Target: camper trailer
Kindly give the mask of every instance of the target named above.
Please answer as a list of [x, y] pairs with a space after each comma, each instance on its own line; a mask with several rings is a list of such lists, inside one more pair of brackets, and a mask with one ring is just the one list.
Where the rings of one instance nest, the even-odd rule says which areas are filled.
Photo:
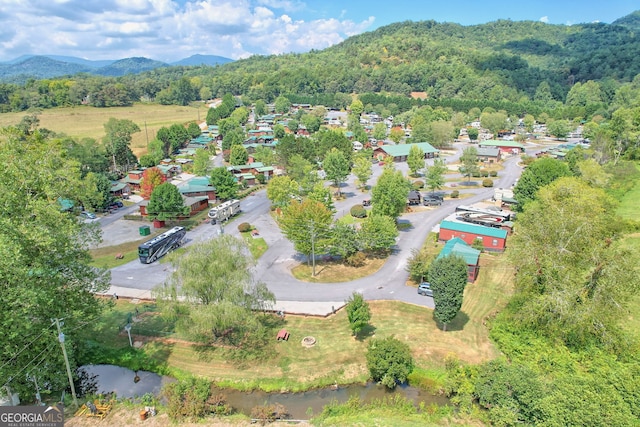
[[235, 215], [240, 212], [240, 200], [233, 200], [227, 201], [215, 207], [211, 208], [208, 214], [212, 225], [218, 222], [222, 222], [227, 220], [231, 217]]

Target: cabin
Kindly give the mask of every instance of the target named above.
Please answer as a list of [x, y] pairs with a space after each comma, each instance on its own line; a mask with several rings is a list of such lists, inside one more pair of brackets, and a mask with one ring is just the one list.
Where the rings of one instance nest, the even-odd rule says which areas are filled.
[[439, 235], [439, 241], [446, 242], [457, 237], [461, 239], [470, 246], [477, 239], [481, 240], [485, 251], [502, 252], [506, 249], [507, 230], [497, 228], [462, 222], [452, 221], [441, 221]]
[[439, 150], [435, 148], [427, 142], [420, 142], [422, 143], [390, 145], [383, 145], [379, 146], [374, 149], [374, 156], [380, 160], [388, 157], [392, 158], [394, 162], [403, 162], [407, 160], [410, 150], [415, 145], [423, 151], [425, 159], [433, 158], [439, 156]]
[[467, 265], [468, 281], [473, 283], [476, 279], [479, 271], [479, 259], [481, 251], [473, 248], [461, 239], [459, 238], [453, 238], [446, 242], [440, 253], [436, 259], [442, 258], [452, 254], [458, 255], [464, 259]]

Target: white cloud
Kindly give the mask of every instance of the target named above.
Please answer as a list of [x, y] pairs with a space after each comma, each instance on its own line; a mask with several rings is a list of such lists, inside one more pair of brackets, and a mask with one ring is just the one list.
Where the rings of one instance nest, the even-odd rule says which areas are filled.
[[[304, 4], [296, 0], [72, 0], [52, 2], [37, 0], [0, 0], [0, 61], [6, 61], [24, 54], [51, 54], [77, 56], [93, 59], [116, 59], [133, 56], [141, 56], [166, 61], [175, 61], [197, 53], [218, 55], [237, 59], [256, 54], [277, 54], [322, 49], [340, 42], [350, 36], [367, 30], [374, 21], [373, 16], [360, 23], [338, 18], [307, 20], [292, 17], [291, 13], [303, 9]], [[38, 33], [43, 37], [33, 37]]]
[[548, 16], [544, 16], [540, 18], [539, 21], [545, 23], [549, 23], [549, 19]]

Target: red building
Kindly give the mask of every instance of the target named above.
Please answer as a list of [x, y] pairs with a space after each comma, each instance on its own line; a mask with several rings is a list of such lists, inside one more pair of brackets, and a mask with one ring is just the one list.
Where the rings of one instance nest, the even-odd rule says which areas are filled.
[[503, 229], [489, 227], [467, 223], [451, 221], [442, 221], [440, 225], [439, 240], [445, 242], [457, 237], [461, 239], [470, 246], [477, 239], [481, 239], [485, 250], [490, 251], [501, 252], [505, 250], [506, 246], [507, 231]]

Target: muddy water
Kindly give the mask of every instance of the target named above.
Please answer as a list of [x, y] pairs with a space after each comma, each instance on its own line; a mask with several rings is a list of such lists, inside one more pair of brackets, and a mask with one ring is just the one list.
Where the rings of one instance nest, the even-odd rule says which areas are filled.
[[[268, 393], [260, 391], [244, 392], [231, 389], [214, 389], [214, 394], [222, 394], [228, 404], [236, 411], [250, 416], [252, 408], [263, 405], [279, 403], [284, 406], [292, 419], [308, 419], [311, 414], [319, 414], [324, 406], [334, 401], [341, 403], [348, 401], [350, 397], [356, 396], [363, 402], [369, 402], [398, 395], [403, 396], [414, 403], [418, 407], [421, 403], [443, 405], [449, 404], [449, 400], [443, 396], [435, 396], [413, 387], [407, 386], [399, 386], [394, 390], [372, 383], [368, 383], [364, 385], [354, 385], [334, 387], [297, 393]], [[87, 365], [81, 368], [91, 376], [96, 384], [98, 393], [108, 393], [113, 392], [119, 397], [129, 398], [150, 393], [158, 395], [163, 385], [174, 380], [169, 377], [163, 377], [151, 372], [141, 371], [135, 372], [126, 368], [110, 365]]]
[[174, 380], [169, 377], [163, 377], [157, 374], [145, 371], [137, 371], [137, 373], [129, 369], [112, 365], [86, 365], [80, 368], [85, 371], [93, 380], [97, 387], [97, 393], [104, 394], [114, 392], [117, 397], [129, 398], [137, 396], [141, 396], [147, 393], [159, 394], [163, 385]]
[[368, 402], [398, 395], [404, 396], [418, 407], [419, 403], [443, 405], [449, 404], [449, 400], [443, 396], [434, 396], [416, 388], [408, 386], [398, 387], [392, 391], [385, 387], [372, 383], [368, 383], [364, 385], [352, 385], [335, 388], [313, 390], [299, 393], [268, 393], [260, 391], [248, 392], [243, 392], [227, 389], [220, 389], [216, 391], [225, 396], [226, 401], [237, 411], [250, 416], [252, 407], [268, 404], [281, 403], [286, 409], [292, 419], [308, 419], [310, 413], [319, 414], [324, 406], [334, 401], [341, 403], [348, 401], [351, 396], [358, 396], [361, 401]]

